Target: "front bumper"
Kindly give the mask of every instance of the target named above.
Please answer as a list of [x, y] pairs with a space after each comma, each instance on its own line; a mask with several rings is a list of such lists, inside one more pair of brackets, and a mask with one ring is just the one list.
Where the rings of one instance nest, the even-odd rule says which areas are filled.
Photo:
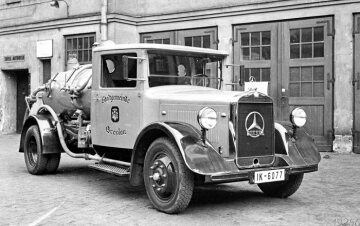
[[316, 164], [317, 165], [305, 166], [300, 166], [296, 167], [292, 166], [274, 167], [261, 168], [251, 169], [241, 170], [241, 172], [231, 173], [222, 173], [210, 175], [206, 175], [205, 178], [205, 183], [221, 183], [228, 182], [245, 181], [249, 181], [249, 183], [253, 184], [254, 178], [254, 174], [256, 171], [271, 170], [281, 169], [285, 169], [285, 179], [287, 179], [291, 174], [295, 174], [313, 172], [318, 170], [318, 165]]

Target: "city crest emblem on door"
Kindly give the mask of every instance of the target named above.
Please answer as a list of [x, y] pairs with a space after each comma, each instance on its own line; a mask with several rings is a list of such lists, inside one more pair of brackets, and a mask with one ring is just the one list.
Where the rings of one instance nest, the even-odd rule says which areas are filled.
[[247, 136], [249, 136], [253, 138], [256, 138], [264, 135], [264, 127], [265, 125], [263, 117], [259, 112], [253, 111], [248, 114], [245, 121], [245, 127], [247, 134]]
[[119, 122], [119, 108], [117, 106], [113, 106], [111, 109], [111, 118], [112, 122]]

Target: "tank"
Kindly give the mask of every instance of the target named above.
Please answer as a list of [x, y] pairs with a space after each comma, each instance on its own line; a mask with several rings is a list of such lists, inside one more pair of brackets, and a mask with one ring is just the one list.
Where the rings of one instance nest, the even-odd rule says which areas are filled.
[[80, 66], [68, 71], [59, 73], [46, 83], [45, 90], [43, 94], [43, 98], [44, 104], [48, 105], [58, 114], [67, 114], [71, 117], [73, 116], [76, 110], [81, 110], [84, 112], [83, 119], [90, 119], [91, 92], [92, 78], [92, 65], [83, 65], [85, 66]]

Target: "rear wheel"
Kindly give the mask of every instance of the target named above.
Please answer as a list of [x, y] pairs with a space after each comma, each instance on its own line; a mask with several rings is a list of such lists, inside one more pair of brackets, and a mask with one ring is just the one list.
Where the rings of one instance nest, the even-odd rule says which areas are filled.
[[159, 138], [150, 145], [145, 157], [144, 170], [144, 181], [147, 194], [151, 202], [155, 208], [163, 212], [170, 213], [178, 213], [186, 209], [192, 197], [194, 185], [194, 175], [187, 167], [176, 145], [172, 141], [167, 138]]
[[258, 184], [259, 188], [266, 194], [273, 197], [286, 198], [290, 196], [296, 192], [300, 186], [302, 182], [303, 178], [303, 173], [299, 174], [294, 174], [290, 175], [288, 180], [286, 181], [275, 182], [269, 183]]
[[56, 173], [57, 170], [60, 162], [61, 154], [62, 153], [56, 153], [54, 154], [47, 154], [48, 160], [46, 167], [46, 173], [52, 174]]
[[26, 165], [28, 172], [35, 175], [39, 175], [44, 173], [46, 169], [48, 162], [48, 156], [42, 154], [42, 145], [40, 133], [38, 127], [39, 126], [33, 125], [27, 131], [25, 136], [24, 145], [24, 156]]

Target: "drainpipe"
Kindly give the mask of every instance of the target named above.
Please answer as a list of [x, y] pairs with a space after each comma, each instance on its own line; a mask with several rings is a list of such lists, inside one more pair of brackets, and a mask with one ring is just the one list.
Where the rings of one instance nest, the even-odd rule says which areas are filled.
[[107, 34], [107, 30], [108, 26], [107, 21], [108, 2], [108, 0], [104, 0], [102, 1], [101, 12], [101, 42], [103, 42], [107, 40], [108, 39]]

